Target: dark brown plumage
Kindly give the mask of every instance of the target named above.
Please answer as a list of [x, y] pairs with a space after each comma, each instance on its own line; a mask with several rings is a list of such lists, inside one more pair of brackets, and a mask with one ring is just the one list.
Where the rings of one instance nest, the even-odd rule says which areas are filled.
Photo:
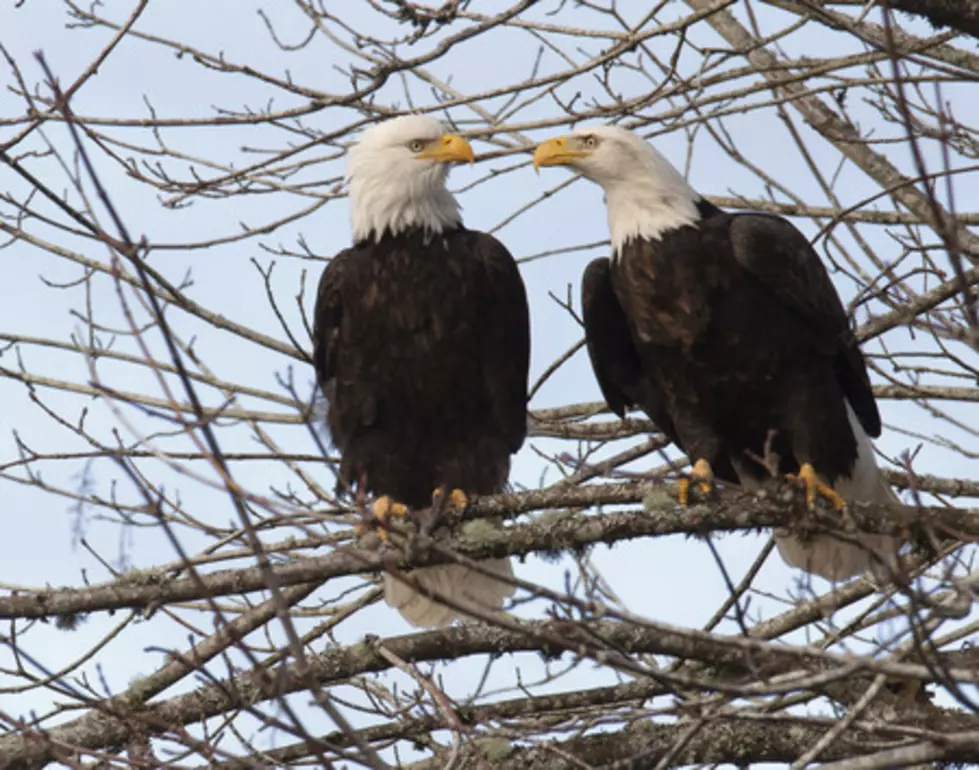
[[376, 243], [367, 240], [338, 254], [324, 270], [317, 295], [314, 331], [314, 366], [328, 402], [328, 426], [335, 445], [342, 455], [341, 478], [350, 485], [364, 472], [367, 492], [391, 497], [416, 509], [430, 504], [433, 490], [442, 483], [475, 495], [500, 492], [507, 481], [511, 454], [520, 448], [526, 435], [526, 401], [529, 358], [529, 318], [524, 287], [515, 263], [507, 250], [491, 236], [459, 228], [432, 237], [417, 229], [395, 236], [387, 234]]
[[[657, 240], [629, 239], [614, 262], [596, 260], [587, 268], [582, 297], [589, 351], [596, 376], [611, 407], [622, 415], [625, 406], [638, 405], [689, 457], [708, 460], [717, 478], [755, 488], [771, 477], [772, 470], [755, 459], [764, 456], [769, 431], [775, 431], [769, 448], [779, 458], [778, 473], [796, 473], [807, 462], [847, 499], [857, 489], [860, 499], [897, 502], [874, 465], [868, 441], [862, 458], [857, 424], [867, 436], [878, 437], [882, 426], [865, 365], [843, 307], [823, 265], [802, 234], [786, 221], [771, 215], [730, 215], [700, 200], [700, 221], [666, 232]], [[805, 542], [782, 532], [779, 546], [789, 562], [830, 578], [841, 579], [863, 571], [872, 564], [867, 553], [829, 538]], [[866, 535], [866, 543], [887, 555], [897, 549], [894, 540]], [[627, 320], [628, 335], [609, 327], [609, 318]]]
[[[327, 402], [327, 422], [333, 441], [342, 456], [340, 479], [350, 486], [364, 480], [364, 491], [420, 509], [431, 504], [433, 490], [442, 485], [479, 495], [503, 491], [507, 481], [511, 455], [521, 447], [527, 432], [526, 407], [530, 339], [528, 305], [516, 263], [506, 249], [491, 236], [459, 227], [433, 237], [416, 227], [398, 235], [385, 234], [378, 242], [363, 241], [337, 255], [324, 270], [315, 307], [314, 365]], [[457, 564], [417, 570], [412, 575], [426, 587], [466, 606], [476, 606], [481, 612], [494, 611], [514, 590], [509, 583], [491, 580]], [[455, 610], [387, 577], [385, 598], [416, 626], [444, 626], [460, 615]], [[513, 577], [509, 559], [484, 561], [483, 566], [505, 578]]]
[[[630, 239], [614, 264], [598, 259], [587, 268], [592, 280], [583, 281], [583, 301], [589, 345], [593, 366], [604, 391], [624, 394], [640, 380], [644, 395], [627, 400], [644, 408], [656, 424], [691, 457], [708, 459], [719, 478], [737, 483], [731, 461], [760, 482], [769, 472], [745, 453], [762, 454], [769, 428], [778, 430], [772, 448], [782, 458], [782, 472], [795, 472], [804, 461], [813, 464], [831, 484], [853, 472], [858, 450], [844, 405], [849, 401], [868, 436], [880, 434], [880, 420], [862, 356], [848, 325], [846, 314], [823, 266], [802, 235], [786, 221], [770, 215], [729, 215], [701, 200], [701, 221], [667, 233], [659, 240]], [[629, 334], [609, 333], [596, 319], [599, 313], [628, 318]], [[614, 368], [625, 360], [645, 362], [641, 375], [628, 378]], [[616, 351], [616, 361], [609, 362], [609, 351]], [[604, 266], [605, 277], [600, 284], [597, 277]]]
[[[819, 494], [841, 509], [847, 499], [892, 504], [899, 502], [875, 464], [870, 438], [880, 435], [881, 423], [864, 360], [849, 325], [848, 317], [826, 270], [806, 238], [787, 220], [767, 214], [728, 214], [702, 199], [661, 155], [639, 137], [614, 126], [583, 130], [542, 143], [535, 152], [535, 165], [569, 165], [603, 186], [606, 196], [614, 258], [593, 260], [582, 281], [582, 301], [588, 351], [599, 384], [609, 407], [622, 416], [630, 406], [640, 406], [669, 438], [694, 461], [694, 479], [709, 482], [709, 475], [753, 489], [776, 474], [794, 474], [805, 482], [810, 503]], [[833, 580], [861, 574], [880, 560], [891, 561], [901, 543], [895, 538], [860, 534], [861, 548], [829, 535], [804, 540], [778, 530], [775, 539], [786, 562]], [[774, 468], [760, 461], [768, 446], [779, 459]], [[679, 497], [684, 503], [689, 486], [683, 480]]]

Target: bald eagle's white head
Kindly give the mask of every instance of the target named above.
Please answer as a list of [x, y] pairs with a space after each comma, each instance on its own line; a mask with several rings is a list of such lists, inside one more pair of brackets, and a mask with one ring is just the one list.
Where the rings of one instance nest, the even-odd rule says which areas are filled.
[[470, 144], [462, 137], [447, 133], [439, 119], [425, 115], [406, 115], [377, 124], [365, 130], [359, 140], [347, 153], [347, 179], [349, 186], [353, 235], [355, 243], [372, 237], [378, 241], [385, 231], [397, 234], [411, 227], [421, 227], [432, 234], [461, 224], [460, 206], [446, 187], [449, 163], [474, 160], [474, 155]]
[[613, 256], [618, 254], [622, 246], [632, 238], [658, 240], [666, 232], [695, 222], [701, 217], [696, 204], [701, 197], [663, 156], [640, 136], [614, 125], [582, 129], [541, 143], [535, 150], [534, 167], [565, 165], [600, 185], [605, 191]]

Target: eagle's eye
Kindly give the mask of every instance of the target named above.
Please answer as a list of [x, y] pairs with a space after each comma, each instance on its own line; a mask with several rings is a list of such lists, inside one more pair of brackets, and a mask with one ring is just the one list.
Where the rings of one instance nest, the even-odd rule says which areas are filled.
[[596, 149], [599, 143], [598, 139], [593, 135], [588, 135], [582, 138], [582, 145], [585, 149], [590, 150]]
[[419, 139], [416, 139], [408, 142], [407, 147], [412, 153], [418, 153], [422, 151], [426, 146], [426, 142]]

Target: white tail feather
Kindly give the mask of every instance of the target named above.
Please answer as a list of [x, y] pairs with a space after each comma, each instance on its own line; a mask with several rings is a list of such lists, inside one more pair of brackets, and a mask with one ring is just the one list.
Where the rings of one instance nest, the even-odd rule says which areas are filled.
[[[495, 580], [458, 563], [418, 569], [410, 573], [412, 578], [420, 583], [423, 587], [465, 607], [470, 607], [482, 614], [499, 612], [505, 600], [514, 594], [515, 586], [504, 580]], [[440, 602], [436, 599], [431, 599], [388, 574], [384, 576], [385, 601], [400, 612], [403, 617], [414, 626], [435, 628], [448, 626], [454, 619], [467, 620], [468, 616]], [[493, 559], [480, 562], [480, 566], [504, 578], [512, 578], [514, 573], [509, 559]]]
[[[782, 530], [775, 530], [774, 538], [780, 554], [786, 563], [831, 581], [840, 581], [862, 574], [879, 566], [869, 551], [892, 567], [896, 566], [896, 555], [901, 545], [901, 539], [884, 535], [862, 534], [855, 536], [863, 547], [844, 542], [829, 535], [815, 536], [804, 541]], [[833, 488], [846, 500], [900, 506], [900, 501], [875, 463], [873, 445], [848, 401], [846, 407], [850, 424], [857, 441], [857, 458], [851, 477], [838, 479]]]
[[[879, 565], [867, 548], [892, 567], [896, 567], [896, 555], [901, 545], [901, 539], [883, 535], [861, 534], [854, 536], [864, 547], [842, 541], [830, 535], [817, 535], [804, 540], [781, 529], [775, 529], [773, 536], [780, 555], [787, 564], [834, 582], [848, 579], [872, 570], [879, 572]], [[902, 504], [875, 463], [873, 445], [848, 401], [846, 407], [850, 424], [857, 441], [857, 457], [851, 477], [837, 479], [834, 489], [846, 500], [898, 506]], [[732, 458], [735, 469], [745, 489], [751, 491], [759, 489], [762, 485], [739, 467], [740, 462]]]

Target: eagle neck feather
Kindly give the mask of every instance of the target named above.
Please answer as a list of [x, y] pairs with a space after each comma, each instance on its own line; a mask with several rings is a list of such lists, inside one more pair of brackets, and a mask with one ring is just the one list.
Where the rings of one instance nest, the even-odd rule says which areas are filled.
[[693, 225], [702, 218], [697, 204], [701, 198], [692, 189], [682, 190], [660, 190], [654, 185], [625, 185], [607, 191], [607, 207], [612, 250], [614, 260], [619, 257], [624, 246], [634, 238], [657, 242], [670, 232], [685, 226]]
[[441, 168], [432, 173], [395, 178], [378, 175], [353, 175], [350, 179], [351, 216], [354, 242], [372, 239], [378, 243], [387, 232], [394, 236], [415, 228], [423, 230], [429, 238], [440, 235], [447, 230], [458, 228], [462, 224], [461, 209], [451, 192], [445, 186], [445, 173]]

